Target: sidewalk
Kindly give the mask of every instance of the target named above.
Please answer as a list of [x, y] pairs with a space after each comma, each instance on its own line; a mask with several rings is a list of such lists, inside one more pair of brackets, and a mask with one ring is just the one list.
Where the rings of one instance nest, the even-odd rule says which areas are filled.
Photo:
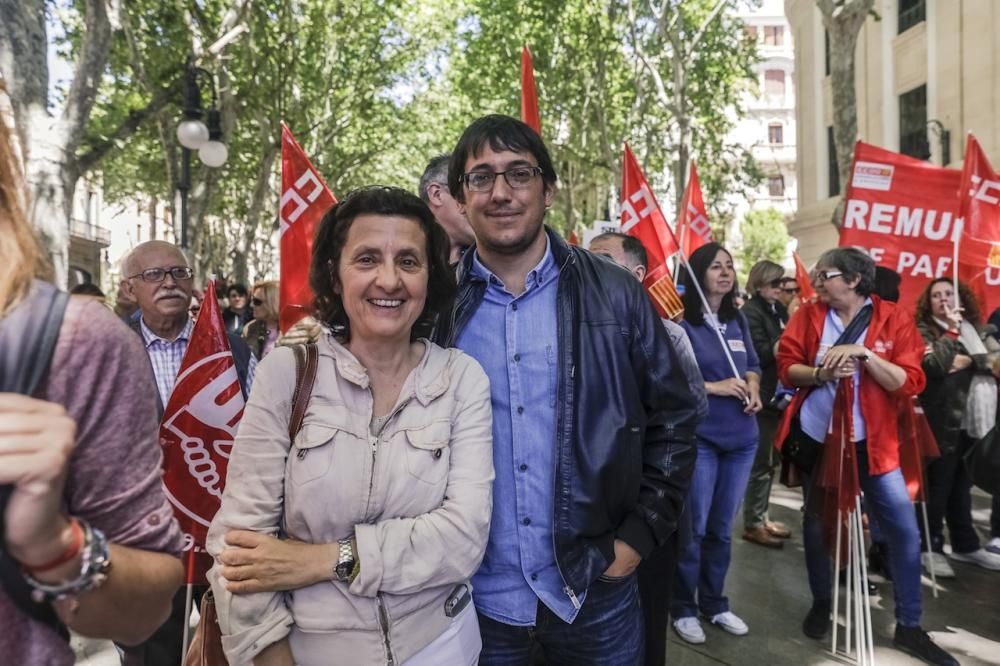
[[[739, 529], [733, 534], [733, 558], [725, 589], [733, 611], [747, 622], [751, 631], [746, 637], [735, 637], [705, 623], [707, 643], [696, 646], [686, 644], [669, 629], [667, 663], [671, 666], [717, 666], [721, 664], [763, 666], [821, 666], [846, 663], [829, 654], [830, 643], [811, 640], [801, 633], [801, 622], [811, 603], [807, 585], [801, 534], [801, 494], [776, 483], [772, 494], [771, 517], [788, 525], [793, 531], [793, 537], [780, 552], [742, 541], [742, 521], [737, 519]], [[1000, 574], [962, 563], [953, 563], [957, 578], [938, 582], [939, 598], [933, 598], [930, 578], [924, 577], [924, 610], [922, 624], [938, 644], [950, 651], [965, 666], [1000, 664]], [[894, 627], [892, 585], [873, 575], [872, 580], [879, 583], [880, 593], [873, 601], [872, 612], [876, 663], [880, 666], [910, 665], [923, 663], [892, 649], [892, 638]], [[973, 496], [974, 518], [982, 536], [988, 533], [989, 497], [976, 491]]]

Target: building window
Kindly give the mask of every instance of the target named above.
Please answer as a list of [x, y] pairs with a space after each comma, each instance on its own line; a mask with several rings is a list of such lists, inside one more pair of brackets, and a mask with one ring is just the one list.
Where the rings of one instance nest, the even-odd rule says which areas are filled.
[[898, 11], [898, 35], [926, 20], [926, 5], [925, 0], [899, 0]]
[[829, 76], [831, 72], [830, 61], [830, 41], [829, 32], [826, 30], [824, 30], [824, 66], [825, 75]]
[[784, 180], [782, 175], [772, 175], [768, 177], [768, 188], [769, 196], [773, 198], [780, 198], [784, 196]]
[[783, 144], [783, 127], [781, 123], [771, 123], [768, 127], [768, 142], [771, 144], [776, 144], [778, 145]]
[[899, 152], [920, 159], [926, 160], [930, 158], [930, 149], [927, 134], [927, 112], [926, 85], [922, 85], [899, 96]]
[[783, 26], [764, 26], [764, 44], [768, 46], [783, 46]]
[[828, 126], [827, 131], [828, 153], [828, 196], [837, 196], [840, 192], [839, 170], [838, 168], [836, 146], [834, 138], [833, 126]]
[[785, 72], [782, 70], [765, 70], [765, 93], [769, 96], [783, 96], [785, 93]]

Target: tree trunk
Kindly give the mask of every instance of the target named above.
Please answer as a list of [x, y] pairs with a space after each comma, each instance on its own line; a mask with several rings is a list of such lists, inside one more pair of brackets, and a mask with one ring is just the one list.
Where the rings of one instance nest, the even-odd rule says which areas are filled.
[[[833, 131], [841, 193], [846, 191], [857, 138], [857, 104], [855, 74], [856, 48], [860, 31], [873, 7], [875, 0], [846, 0], [839, 2], [832, 0], [815, 0], [829, 37], [830, 59], [831, 93], [833, 104]], [[831, 221], [839, 229], [844, 200], [842, 194]]]

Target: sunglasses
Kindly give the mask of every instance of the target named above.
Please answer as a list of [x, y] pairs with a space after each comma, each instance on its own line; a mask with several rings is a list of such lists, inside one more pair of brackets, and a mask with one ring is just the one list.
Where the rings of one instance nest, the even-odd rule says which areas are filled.
[[784, 293], [789, 294], [797, 294], [801, 291], [799, 287], [794, 287], [792, 288], [783, 288], [780, 290]]
[[251, 301], [252, 305], [256, 307], [259, 307], [264, 305], [264, 301], [258, 298], [253, 298]]

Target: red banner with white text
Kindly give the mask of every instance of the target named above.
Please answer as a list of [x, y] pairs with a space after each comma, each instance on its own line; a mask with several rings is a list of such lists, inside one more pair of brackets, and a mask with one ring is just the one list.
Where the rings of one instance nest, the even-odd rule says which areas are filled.
[[679, 246], [630, 147], [626, 144], [624, 149], [622, 193], [621, 232], [635, 237], [643, 244], [648, 256], [648, 270], [644, 285], [662, 316], [672, 318], [683, 312], [683, 306], [665, 261], [679, 251]]
[[953, 237], [960, 232], [958, 194], [962, 171], [942, 167], [858, 141], [855, 150], [855, 157], [846, 191], [846, 201], [839, 242], [840, 246], [858, 246], [868, 251], [878, 264], [898, 272], [902, 278], [899, 303], [912, 312], [920, 293], [932, 278], [952, 275]]
[[681, 250], [685, 257], [690, 257], [695, 250], [712, 240], [711, 228], [700, 185], [695, 162], [691, 160], [689, 179], [682, 200], [677, 223], [677, 236], [680, 242]]
[[185, 549], [189, 551], [188, 581], [205, 585], [205, 574], [213, 562], [204, 549], [208, 527], [220, 505], [226, 477], [229, 457], [244, 407], [244, 400], [220, 308], [216, 299], [214, 282], [210, 281], [206, 287], [204, 300], [161, 422], [159, 439], [163, 455], [163, 485], [185, 536]]
[[311, 313], [313, 296], [308, 280], [312, 246], [318, 224], [324, 214], [337, 200], [313, 166], [287, 126], [282, 125], [281, 159], [282, 163], [281, 196], [279, 207], [280, 229], [280, 249], [279, 328], [283, 333], [303, 317]]
[[974, 136], [970, 134], [968, 138], [960, 189], [962, 217], [964, 221], [963, 231], [959, 239], [959, 276], [975, 293], [982, 307], [984, 319], [1000, 306], [1000, 176], [993, 169], [984, 151]]

